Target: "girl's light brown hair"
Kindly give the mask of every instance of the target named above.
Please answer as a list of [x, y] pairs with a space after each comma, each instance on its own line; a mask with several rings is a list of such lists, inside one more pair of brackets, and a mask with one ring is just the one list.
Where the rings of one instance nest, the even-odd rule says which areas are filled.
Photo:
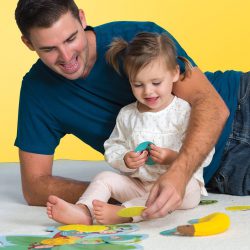
[[123, 63], [123, 68], [128, 77], [130, 81], [133, 81], [138, 73], [142, 69], [153, 60], [160, 56], [165, 60], [167, 69], [170, 70], [175, 70], [178, 64], [176, 59], [179, 59], [183, 61], [185, 65], [185, 70], [183, 80], [187, 73], [191, 73], [192, 65], [186, 58], [178, 56], [177, 55], [175, 46], [171, 39], [165, 34], [152, 33], [148, 32], [143, 32], [137, 34], [132, 41], [128, 42], [121, 38], [115, 38], [112, 42], [106, 54], [106, 59], [108, 63], [112, 65], [117, 72], [120, 73], [120, 59]]

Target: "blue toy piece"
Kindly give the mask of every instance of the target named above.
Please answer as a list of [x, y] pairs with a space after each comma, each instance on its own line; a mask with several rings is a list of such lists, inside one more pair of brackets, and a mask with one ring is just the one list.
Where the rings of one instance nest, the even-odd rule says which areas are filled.
[[146, 141], [141, 143], [135, 148], [135, 150], [133, 151], [138, 152], [143, 152], [144, 150], [148, 151], [149, 156], [146, 162], [147, 165], [154, 165], [155, 163], [150, 156], [150, 152], [151, 148], [150, 149], [150, 144], [154, 144], [153, 143], [149, 141]]

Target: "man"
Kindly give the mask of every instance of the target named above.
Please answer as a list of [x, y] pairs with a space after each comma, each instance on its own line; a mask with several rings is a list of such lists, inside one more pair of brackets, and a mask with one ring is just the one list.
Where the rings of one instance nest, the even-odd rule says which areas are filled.
[[[154, 23], [146, 22], [115, 22], [92, 28], [87, 25], [83, 11], [78, 9], [73, 0], [19, 0], [15, 14], [17, 23], [22, 35], [22, 40], [27, 47], [37, 53], [40, 58], [26, 75], [23, 80], [20, 97], [18, 128], [18, 132], [15, 145], [19, 147], [23, 193], [26, 200], [30, 205], [45, 205], [48, 195], [54, 194], [69, 202], [75, 202], [86, 188], [88, 184], [52, 175], [53, 154], [62, 137], [66, 134], [73, 134], [97, 150], [103, 153], [103, 143], [109, 136], [114, 126], [116, 117], [121, 107], [134, 101], [129, 85], [128, 79], [124, 76], [120, 76], [105, 62], [105, 52], [113, 38], [121, 36], [126, 40], [130, 40], [140, 31], [156, 32], [161, 33], [166, 31]], [[179, 55], [188, 58], [194, 66], [192, 74], [184, 80], [175, 84], [174, 94], [186, 100], [192, 105], [192, 112], [187, 136], [178, 157], [171, 165], [170, 169], [160, 178], [151, 191], [145, 212], [143, 217], [154, 218], [161, 217], [174, 210], [181, 204], [186, 185], [193, 173], [213, 147], [217, 140], [229, 115], [227, 107], [208, 80], [180, 46], [172, 36]], [[240, 73], [234, 72], [225, 75], [218, 71], [217, 74], [208, 74], [209, 78], [218, 90], [231, 74], [235, 80], [230, 82], [230, 90], [237, 94]], [[222, 151], [230, 130], [232, 117], [229, 121], [219, 142]], [[214, 174], [218, 167], [222, 152], [219, 152], [215, 158], [214, 165], [210, 167], [209, 178]], [[236, 105], [236, 97], [230, 97], [227, 103], [233, 116]], [[220, 93], [228, 97], [229, 87]]]

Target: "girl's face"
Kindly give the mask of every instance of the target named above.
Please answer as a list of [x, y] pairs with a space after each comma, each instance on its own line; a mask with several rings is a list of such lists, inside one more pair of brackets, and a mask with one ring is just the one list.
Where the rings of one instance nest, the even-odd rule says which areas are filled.
[[146, 112], [146, 111], [155, 112], [159, 111], [163, 109], [169, 105], [173, 99], [172, 91], [173, 83], [179, 79], [179, 67], [177, 66], [175, 70], [170, 71], [166, 66], [166, 63], [162, 57], [159, 57], [151, 61], [151, 62], [147, 65], [136, 75], [135, 80], [131, 84], [132, 90], [134, 95], [139, 103], [139, 111]]

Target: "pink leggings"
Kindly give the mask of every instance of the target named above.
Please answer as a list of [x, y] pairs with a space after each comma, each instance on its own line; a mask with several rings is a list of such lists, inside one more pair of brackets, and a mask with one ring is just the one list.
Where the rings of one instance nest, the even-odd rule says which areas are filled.
[[[154, 183], [150, 182], [142, 182], [138, 179], [123, 175], [113, 172], [105, 171], [98, 174], [90, 184], [87, 189], [80, 198], [77, 204], [85, 204], [89, 209], [93, 217], [93, 209], [92, 200], [99, 200], [104, 202], [108, 202], [111, 197], [120, 202], [124, 207], [139, 206], [145, 206], [150, 190]], [[200, 203], [201, 190], [199, 182], [194, 178], [192, 178], [187, 185], [185, 195], [182, 204], [178, 209], [187, 209], [195, 207]], [[141, 220], [141, 218], [133, 218], [136, 222]]]

